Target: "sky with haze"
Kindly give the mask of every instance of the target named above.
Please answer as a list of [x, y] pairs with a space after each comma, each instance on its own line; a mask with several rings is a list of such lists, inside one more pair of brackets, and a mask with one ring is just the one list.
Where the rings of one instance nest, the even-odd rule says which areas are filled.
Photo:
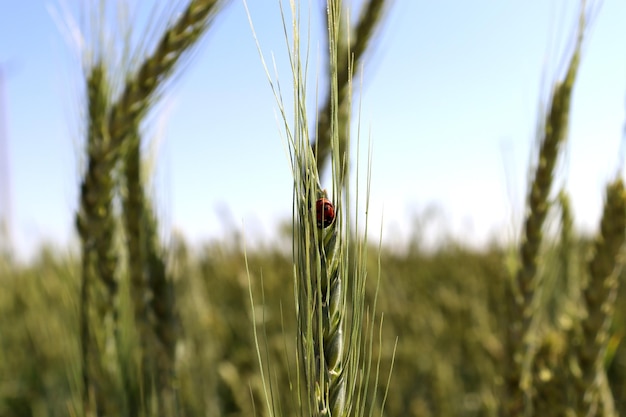
[[[563, 74], [577, 21], [579, 2], [571, 0], [532, 0], [526, 1], [394, 0], [377, 39], [366, 58], [356, 93], [353, 133], [361, 132], [361, 181], [365, 176], [368, 142], [373, 146], [369, 234], [377, 238], [383, 221], [382, 242], [402, 248], [429, 215], [433, 217], [423, 233], [427, 241], [445, 235], [476, 245], [514, 236], [520, 226], [531, 154], [536, 147], [537, 124], [552, 81]], [[292, 210], [292, 182], [284, 132], [242, 0], [234, 0], [218, 15], [199, 49], [160, 101], [146, 134], [150, 144], [152, 189], [165, 237], [176, 230], [195, 244], [243, 230], [248, 241], [270, 243], [278, 234], [278, 222], [289, 220]], [[0, 63], [3, 72], [7, 146], [4, 152], [9, 164], [10, 204], [0, 200], [0, 211], [10, 213], [12, 235], [19, 254], [29, 256], [41, 242], [53, 242], [58, 248], [69, 248], [76, 239], [73, 226], [83, 161], [81, 126], [81, 64], [75, 36], [67, 36], [73, 18], [80, 28], [79, 10], [86, 2], [63, 0], [0, 1]], [[556, 187], [565, 186], [571, 195], [576, 224], [584, 230], [595, 230], [600, 215], [605, 184], [622, 169], [626, 93], [626, 1], [604, 0], [584, 46], [579, 79], [574, 91], [567, 148], [556, 177]], [[291, 97], [291, 77], [278, 0], [248, 0], [250, 15], [266, 61], [274, 64], [286, 100]], [[316, 82], [319, 78], [319, 102], [325, 97], [323, 2], [302, 1], [303, 25], [310, 23], [309, 83], [310, 115], [315, 111]], [[129, 8], [138, 12], [133, 39], [142, 39], [152, 1], [128, 1]], [[355, 15], [362, 1], [344, 2], [353, 5]], [[326, 174], [324, 186], [331, 187]], [[289, 18], [288, 2], [283, 2]]]

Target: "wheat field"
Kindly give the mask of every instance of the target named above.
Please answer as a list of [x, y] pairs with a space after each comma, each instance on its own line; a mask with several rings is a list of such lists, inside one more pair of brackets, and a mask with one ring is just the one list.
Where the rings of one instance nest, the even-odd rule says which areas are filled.
[[[570, 47], [563, 52], [563, 76], [552, 81], [548, 98], [538, 117], [537, 148], [532, 158], [519, 241], [473, 249], [451, 239], [433, 251], [415, 244], [401, 254], [358, 232], [367, 218], [351, 218], [349, 206], [360, 199], [358, 183], [365, 184], [367, 202], [371, 180], [370, 166], [355, 166], [350, 150], [370, 152], [350, 126], [356, 115], [352, 84], [370, 47], [374, 44], [393, 1], [367, 0], [351, 22], [340, 0], [326, 1], [328, 85], [318, 108], [307, 108], [306, 61], [306, 28], [300, 26], [298, 2], [280, 3], [291, 68], [289, 79], [275, 79], [259, 44], [260, 60], [268, 79], [268, 92], [274, 94], [293, 179], [293, 218], [285, 223], [281, 234], [292, 246], [244, 248], [237, 235], [194, 248], [176, 234], [166, 244], [159, 233], [160, 219], [147, 185], [150, 181], [142, 125], [165, 91], [192, 66], [197, 46], [230, 3], [224, 0], [190, 0], [177, 18], [161, 22], [153, 49], [141, 51], [129, 63], [116, 60], [95, 35], [85, 51], [83, 80], [84, 156], [75, 225], [81, 248], [77, 253], [44, 246], [30, 263], [19, 263], [7, 253], [0, 258], [0, 417], [78, 416], [423, 416], [626, 416], [626, 315], [622, 268], [626, 223], [626, 190], [620, 173], [606, 183], [603, 211], [595, 234], [585, 235], [575, 229], [568, 189], [556, 187], [555, 170], [565, 151], [573, 96], [584, 46], [599, 6], [583, 2]], [[90, 31], [105, 31], [107, 22], [94, 19]], [[294, 109], [286, 109], [284, 94], [294, 98]], [[357, 184], [351, 183], [349, 172], [356, 172]]]

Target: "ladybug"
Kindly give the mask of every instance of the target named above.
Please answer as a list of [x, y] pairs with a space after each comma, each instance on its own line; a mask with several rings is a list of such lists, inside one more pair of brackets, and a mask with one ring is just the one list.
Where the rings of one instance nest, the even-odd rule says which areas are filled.
[[335, 218], [335, 209], [332, 203], [326, 198], [322, 197], [316, 201], [316, 212], [317, 226], [320, 228], [325, 228], [331, 225]]

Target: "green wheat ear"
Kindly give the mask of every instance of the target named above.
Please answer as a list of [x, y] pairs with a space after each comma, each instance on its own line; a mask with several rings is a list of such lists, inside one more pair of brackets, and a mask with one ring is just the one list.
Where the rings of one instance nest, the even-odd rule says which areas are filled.
[[314, 314], [318, 311], [318, 320], [313, 322], [313, 340], [317, 342], [314, 347], [315, 362], [318, 367], [317, 384], [316, 389], [321, 389], [317, 396], [319, 415], [328, 415], [324, 410], [330, 410], [330, 415], [338, 417], [345, 407], [345, 386], [343, 382], [343, 320], [344, 306], [342, 294], [342, 283], [340, 267], [342, 247], [338, 232], [338, 223], [336, 217], [332, 224], [318, 233], [317, 253], [314, 259], [309, 260], [313, 262], [312, 269], [319, 262], [321, 267], [318, 274], [312, 274], [313, 284], [316, 289], [314, 296], [308, 300], [310, 304], [310, 312]]
[[344, 415], [345, 399], [345, 388], [343, 370], [343, 336], [344, 296], [342, 289], [341, 272], [342, 240], [339, 232], [341, 212], [338, 206], [335, 211], [335, 220], [327, 227], [318, 227], [316, 204], [319, 199], [328, 197], [326, 192], [321, 188], [314, 158], [306, 140], [293, 144], [292, 166], [294, 170], [294, 208], [296, 215], [294, 219], [294, 240], [296, 247], [296, 278], [297, 314], [301, 355], [303, 361], [306, 390], [309, 394], [309, 406], [314, 416], [337, 416]]
[[[119, 220], [113, 203], [120, 190], [119, 176], [113, 174], [125, 155], [129, 197], [124, 203], [125, 223], [128, 230], [132, 303], [141, 344], [147, 350], [151, 330], [163, 347], [158, 363], [159, 374], [172, 374], [175, 339], [169, 334], [171, 313], [170, 290], [164, 277], [164, 265], [148, 239], [150, 225], [141, 219], [146, 211], [140, 177], [139, 126], [192, 48], [197, 44], [224, 2], [220, 0], [190, 0], [180, 15], [165, 28], [153, 52], [138, 63], [137, 71], [121, 82], [121, 75], [129, 68], [110, 68], [116, 61], [110, 56], [102, 56], [102, 51], [107, 50], [107, 45], [99, 44], [92, 45], [96, 64], [86, 68], [87, 122], [87, 167], [82, 179], [79, 209], [76, 218], [76, 225], [82, 242], [81, 335], [83, 412], [88, 415], [118, 415], [120, 411], [114, 390], [115, 386], [109, 375], [113, 373], [98, 365], [102, 360], [106, 340], [102, 335], [106, 317], [111, 319], [118, 358], [120, 358], [119, 315], [115, 304], [119, 304], [120, 284], [126, 284], [119, 270], [120, 257], [115, 245]], [[146, 292], [146, 270], [152, 275], [153, 302], [147, 306], [144, 298]], [[157, 387], [161, 393], [171, 391], [172, 377], [159, 375]], [[131, 414], [139, 412], [140, 404], [139, 398], [125, 389]], [[150, 330], [147, 320], [149, 310], [153, 312], [158, 323]], [[101, 10], [91, 23], [104, 24], [106, 14]], [[129, 39], [123, 39], [119, 42], [130, 50]], [[117, 371], [130, 372], [123, 367], [117, 366]], [[115, 101], [111, 97], [117, 90], [119, 94]], [[142, 368], [148, 373], [148, 360]], [[149, 381], [146, 377], [145, 389]]]
[[580, 379], [577, 384], [578, 394], [578, 411], [583, 415], [596, 406], [607, 402], [599, 400], [603, 390], [602, 382], [606, 377], [603, 367], [603, 363], [608, 344], [609, 328], [613, 315], [619, 282], [618, 278], [623, 262], [621, 253], [626, 236], [626, 192], [622, 178], [619, 178], [607, 185], [605, 205], [600, 225], [600, 231], [595, 240], [593, 258], [588, 262], [589, 274], [589, 283], [583, 291], [583, 303], [586, 309], [587, 316], [581, 321], [582, 341], [578, 347], [577, 357], [581, 372]]
[[536, 292], [540, 250], [543, 239], [543, 228], [550, 205], [549, 196], [551, 192], [555, 167], [567, 135], [572, 92], [578, 71], [582, 46], [586, 27], [586, 10], [581, 10], [576, 42], [564, 79], [556, 84], [553, 91], [549, 111], [543, 125], [540, 140], [540, 147], [532, 180], [530, 184], [527, 200], [527, 215], [523, 226], [522, 241], [518, 250], [521, 264], [516, 273], [511, 294], [513, 299], [509, 311], [510, 326], [507, 332], [507, 361], [506, 380], [508, 395], [505, 407], [510, 415], [520, 415], [528, 401], [528, 395], [532, 395], [532, 381], [528, 378], [533, 351], [532, 344], [526, 340], [533, 317], [533, 300]]
[[[317, 169], [322, 173], [327, 166], [333, 152], [331, 123], [333, 123], [333, 116], [334, 106], [337, 106], [337, 125], [332, 127], [339, 132], [339, 155], [344, 156], [348, 151], [350, 140], [350, 108], [352, 101], [352, 79], [360, 68], [366, 54], [375, 39], [376, 32], [383, 24], [385, 9], [389, 7], [391, 2], [387, 0], [367, 0], [362, 6], [358, 21], [354, 26], [341, 31], [341, 36], [332, 40], [336, 43], [336, 56], [337, 62], [335, 76], [337, 81], [336, 96], [336, 104], [334, 100], [333, 86], [329, 84], [326, 98], [324, 103], [320, 108], [316, 127], [315, 142], [312, 147], [315, 153]], [[341, 175], [340, 183], [345, 184], [348, 167], [346, 163]], [[347, 18], [342, 15], [340, 25], [348, 26]], [[334, 76], [329, 65], [329, 77]], [[343, 38], [350, 32], [349, 38]]]
[[116, 276], [117, 258], [114, 242], [114, 233], [116, 222], [112, 206], [114, 187], [111, 169], [116, 161], [116, 155], [112, 150], [107, 132], [105, 119], [108, 110], [110, 90], [104, 65], [100, 61], [90, 69], [86, 79], [86, 97], [88, 121], [87, 134], [87, 146], [88, 164], [82, 180], [79, 209], [75, 220], [81, 241], [82, 263], [80, 305], [80, 330], [83, 410], [85, 414], [109, 412], [114, 412], [118, 410], [111, 399], [114, 395], [114, 385], [112, 377], [103, 364], [104, 349], [109, 339], [115, 336], [117, 324], [117, 313], [115, 305], [118, 291], [118, 281]]
[[[366, 272], [366, 240], [357, 239], [353, 258], [347, 249], [352, 242], [351, 225], [345, 208], [350, 207], [349, 181], [344, 182], [342, 173], [346, 171], [347, 157], [341, 154], [341, 129], [338, 78], [340, 66], [337, 54], [341, 1], [328, 0], [327, 5], [329, 35], [330, 87], [331, 94], [330, 117], [330, 150], [332, 166], [332, 186], [330, 196], [321, 186], [317, 159], [311, 144], [307, 119], [305, 74], [300, 51], [298, 2], [292, 2], [293, 25], [288, 25], [281, 8], [284, 33], [288, 35], [291, 26], [293, 39], [289, 39], [294, 103], [294, 122], [292, 127], [288, 118], [280, 88], [270, 75], [258, 42], [257, 47], [284, 124], [293, 178], [293, 226], [294, 290], [297, 325], [297, 370], [295, 391], [301, 415], [338, 417], [347, 416], [364, 416], [375, 401], [378, 387], [378, 367], [373, 387], [368, 385], [372, 361], [372, 340], [374, 332], [374, 317], [366, 314], [365, 288]], [[317, 207], [319, 201], [330, 197], [334, 202], [334, 217], [330, 223], [318, 218]], [[274, 415], [274, 404], [265, 385], [269, 414]], [[263, 368], [257, 341], [257, 353], [264, 383]], [[369, 197], [370, 178], [368, 174], [366, 202]], [[321, 213], [326, 213], [322, 202]], [[381, 402], [383, 407], [387, 392]]]

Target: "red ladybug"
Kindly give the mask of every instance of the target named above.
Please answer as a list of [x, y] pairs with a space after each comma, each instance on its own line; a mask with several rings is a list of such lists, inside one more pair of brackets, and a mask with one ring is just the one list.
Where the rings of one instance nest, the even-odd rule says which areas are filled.
[[335, 218], [335, 209], [331, 202], [326, 198], [322, 197], [316, 201], [316, 210], [317, 226], [320, 228], [325, 228], [331, 225]]

